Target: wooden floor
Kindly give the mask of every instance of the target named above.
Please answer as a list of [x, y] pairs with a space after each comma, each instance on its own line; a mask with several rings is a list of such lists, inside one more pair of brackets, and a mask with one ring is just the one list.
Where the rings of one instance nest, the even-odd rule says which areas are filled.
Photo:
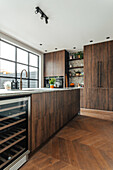
[[32, 156], [32, 158], [20, 169], [23, 170], [113, 170], [113, 122], [109, 121], [99, 120], [101, 119], [91, 118], [82, 116], [78, 116], [75, 118], [70, 122], [47, 143], [42, 149]]

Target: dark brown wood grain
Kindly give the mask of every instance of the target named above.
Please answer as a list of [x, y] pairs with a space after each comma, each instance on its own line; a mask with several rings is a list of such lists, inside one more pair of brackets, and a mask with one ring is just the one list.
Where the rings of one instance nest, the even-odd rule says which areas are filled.
[[55, 76], [65, 76], [65, 57], [67, 57], [66, 53], [68, 52], [64, 50], [61, 51], [53, 52], [45, 54], [44, 55], [44, 77]]
[[71, 121], [62, 129], [38, 151], [34, 154], [31, 158], [21, 169], [22, 170], [55, 170], [112, 170], [113, 168], [113, 122], [111, 121], [107, 121], [93, 118], [85, 116], [77, 116]]
[[31, 126], [31, 136], [32, 142], [31, 140], [32, 146], [31, 150], [33, 151], [43, 143], [51, 136], [62, 127], [80, 111], [80, 90], [78, 89], [74, 90], [69, 90], [53, 92], [34, 94], [32, 96], [32, 107]]

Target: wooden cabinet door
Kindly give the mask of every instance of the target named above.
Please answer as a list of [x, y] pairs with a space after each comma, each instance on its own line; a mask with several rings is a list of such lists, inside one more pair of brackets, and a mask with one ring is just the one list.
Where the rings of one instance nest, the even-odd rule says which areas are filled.
[[65, 74], [65, 51], [58, 51], [60, 52], [55, 52], [54, 55], [54, 61], [53, 59], [54, 63], [53, 64], [54, 76], [64, 76]]
[[53, 65], [54, 59], [53, 61], [54, 57], [53, 53], [47, 53], [49, 54], [45, 54], [44, 59], [44, 75], [45, 77], [54, 76], [54, 72], [53, 67], [54, 69], [54, 63]]
[[108, 56], [107, 56], [109, 59], [109, 63], [108, 74], [109, 88], [113, 88], [113, 41], [109, 41], [108, 44]]
[[92, 72], [91, 74], [92, 70], [92, 57], [91, 59], [92, 55], [91, 57], [92, 53], [92, 46], [85, 46], [84, 49], [84, 87], [88, 88], [92, 86], [91, 85], [92, 77], [91, 78]]
[[97, 88], [99, 85], [99, 46], [95, 45], [88, 45], [90, 46], [85, 46], [84, 49], [84, 87], [89, 88]]

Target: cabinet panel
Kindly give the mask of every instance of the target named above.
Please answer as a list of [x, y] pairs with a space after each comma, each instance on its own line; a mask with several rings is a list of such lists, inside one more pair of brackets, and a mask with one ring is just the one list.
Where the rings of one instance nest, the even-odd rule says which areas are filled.
[[112, 102], [111, 102], [113, 98], [113, 96], [111, 92], [113, 92], [113, 90], [106, 89], [100, 88], [84, 88], [82, 92], [82, 103], [81, 107], [83, 108], [92, 109], [102, 110], [106, 110], [108, 111], [113, 109], [112, 106]]
[[44, 55], [44, 75], [45, 77], [54, 76], [65, 76], [65, 50], [56, 52], [49, 53]]
[[[46, 93], [34, 94], [32, 96], [32, 103], [31, 130], [32, 147], [32, 151], [33, 151], [42, 144], [49, 139], [50, 135], [51, 136], [58, 130], [66, 123], [76, 115], [80, 110], [80, 89], [75, 89], [77, 90], [69, 90]], [[69, 99], [70, 97], [70, 101]]]
[[53, 63], [54, 59], [53, 53], [47, 53], [49, 54], [44, 55], [44, 73], [45, 77], [52, 76], [54, 75], [53, 67], [54, 67]]
[[108, 44], [108, 51], [109, 65], [109, 74], [108, 72], [109, 80], [109, 88], [113, 88], [113, 41], [109, 41]]
[[60, 52], [55, 52], [54, 55], [54, 60], [53, 63], [54, 61], [53, 67], [54, 72], [53, 70], [54, 73], [54, 76], [64, 76], [65, 74], [65, 51], [58, 51]]

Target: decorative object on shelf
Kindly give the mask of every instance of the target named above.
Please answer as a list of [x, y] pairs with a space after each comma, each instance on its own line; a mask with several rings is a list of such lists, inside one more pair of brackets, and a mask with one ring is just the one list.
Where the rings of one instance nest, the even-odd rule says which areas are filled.
[[75, 85], [76, 84], [72, 83], [71, 82], [70, 87], [74, 87]]
[[82, 72], [77, 71], [76, 74], [76, 76], [80, 76], [80, 73]]
[[69, 74], [70, 78], [72, 75], [72, 73], [70, 71]]
[[82, 59], [83, 59], [83, 52], [81, 51], [80, 50], [77, 54], [77, 58]]
[[73, 54], [73, 59], [76, 59], [77, 57], [76, 53]]
[[71, 56], [70, 54], [70, 60], [74, 59], [73, 58], [72, 54]]
[[74, 66], [71, 64], [68, 66], [71, 68]]
[[4, 84], [4, 88], [8, 90], [12, 89], [11, 88], [11, 82], [10, 81], [6, 81]]
[[54, 84], [56, 81], [56, 79], [52, 78], [50, 79], [49, 80], [50, 88], [54, 88]]
[[84, 87], [84, 84], [83, 83], [79, 84], [81, 83], [78, 83], [78, 87]]

